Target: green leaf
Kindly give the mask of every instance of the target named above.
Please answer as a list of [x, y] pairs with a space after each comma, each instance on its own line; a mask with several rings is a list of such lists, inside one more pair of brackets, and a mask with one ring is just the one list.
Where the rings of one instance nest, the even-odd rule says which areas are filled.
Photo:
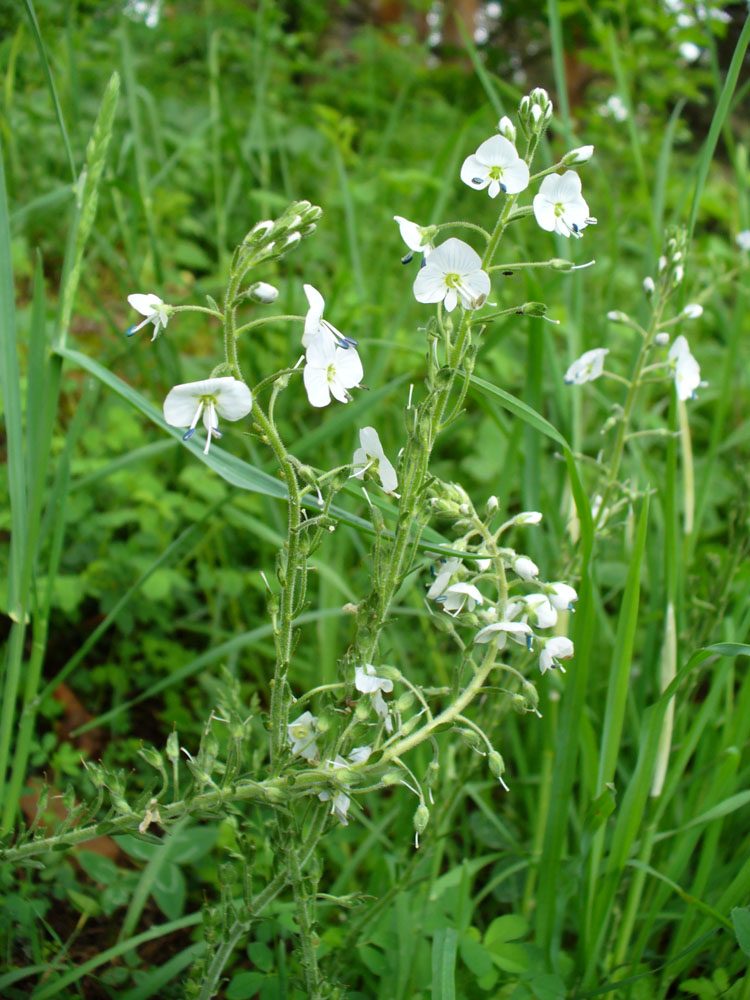
[[529, 425], [554, 441], [568, 453], [571, 449], [566, 440], [555, 427], [535, 410], [523, 401], [481, 378], [471, 375], [471, 384], [476, 386], [480, 391], [494, 399], [505, 409], [512, 413]]
[[256, 972], [242, 972], [233, 976], [231, 981], [225, 992], [226, 1000], [248, 1000], [256, 994], [266, 980], [266, 975]]
[[485, 932], [484, 942], [487, 948], [493, 949], [495, 945], [514, 940], [525, 936], [529, 930], [529, 926], [525, 919], [517, 915], [509, 914], [494, 919]]
[[186, 882], [181, 870], [176, 864], [168, 863], [161, 868], [153, 885], [152, 894], [158, 906], [169, 919], [174, 920], [181, 916], [183, 911], [186, 897]]
[[750, 957], [750, 907], [734, 907], [730, 913], [739, 946], [743, 953]]
[[455, 1000], [455, 968], [458, 934], [454, 928], [446, 927], [436, 931], [433, 938], [432, 955], [432, 1000]]
[[464, 934], [460, 939], [459, 948], [460, 957], [464, 963], [478, 979], [486, 976], [493, 970], [493, 962], [491, 954], [483, 944], [468, 934]]

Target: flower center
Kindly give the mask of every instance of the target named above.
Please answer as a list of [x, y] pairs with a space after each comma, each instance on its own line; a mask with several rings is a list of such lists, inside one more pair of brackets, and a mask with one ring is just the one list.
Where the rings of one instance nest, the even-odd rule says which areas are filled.
[[330, 363], [327, 369], [326, 376], [329, 383], [336, 381], [337, 376], [335, 363]]
[[563, 216], [565, 212], [564, 204], [561, 202], [557, 202], [554, 207], [555, 215], [559, 217]]
[[445, 275], [445, 281], [446, 287], [459, 289], [461, 285], [461, 275], [454, 273], [449, 273]]

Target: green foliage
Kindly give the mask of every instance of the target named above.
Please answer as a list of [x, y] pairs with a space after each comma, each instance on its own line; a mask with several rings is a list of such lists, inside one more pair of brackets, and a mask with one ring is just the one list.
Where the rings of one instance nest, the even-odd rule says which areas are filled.
[[[748, 179], [744, 5], [727, 4], [730, 24], [713, 18], [680, 25], [666, 5], [640, 2], [508, 4], [486, 43], [455, 59], [447, 43], [431, 57], [419, 37], [422, 4], [406, 4], [403, 24], [362, 23], [341, 4], [165, 4], [157, 30], [124, 18], [119, 5], [46, 1], [0, 14], [3, 79], [0, 126], [8, 210], [0, 216], [1, 385], [9, 475], [0, 504], [2, 609], [9, 617], [3, 693], [5, 828], [20, 820], [19, 799], [49, 785], [46, 816], [69, 783], [68, 804], [95, 803], [96, 785], [79, 758], [120, 774], [125, 805], [145, 804], [162, 777], [141, 749], [158, 749], [173, 780], [166, 742], [176, 725], [181, 743], [195, 755], [209, 710], [248, 719], [244, 769], [263, 742], [273, 654], [262, 569], [271, 580], [283, 524], [283, 486], [256, 437], [235, 428], [208, 458], [163, 424], [160, 405], [169, 386], [203, 376], [214, 319], [182, 313], [153, 345], [124, 339], [132, 291], [154, 291], [176, 304], [220, 294], [231, 250], [254, 221], [277, 215], [294, 197], [325, 207], [317, 235], [285, 266], [270, 260], [259, 275], [282, 290], [269, 315], [304, 312], [303, 280], [323, 289], [337, 327], [360, 342], [370, 392], [337, 413], [280, 405], [279, 424], [299, 459], [326, 469], [349, 461], [357, 428], [376, 420], [387, 454], [400, 448], [407, 383], [421, 380], [423, 310], [410, 296], [416, 264], [404, 266], [394, 212], [426, 222], [477, 217], [479, 196], [456, 181], [461, 161], [530, 86], [545, 85], [564, 114], [545, 151], [545, 164], [580, 142], [597, 146], [584, 175], [586, 198], [599, 222], [575, 248], [529, 226], [519, 231], [518, 261], [565, 254], [597, 265], [581, 272], [507, 275], [497, 296], [498, 310], [544, 299], [559, 326], [516, 314], [487, 328], [464, 414], [436, 454], [435, 475], [463, 482], [477, 504], [493, 493], [504, 511], [543, 510], [547, 529], [527, 546], [548, 579], [580, 571], [575, 658], [566, 677], [545, 676], [537, 720], [483, 703], [476, 720], [496, 735], [508, 768], [509, 795], [439, 735], [444, 755], [419, 853], [412, 850], [414, 801], [372, 793], [353, 822], [326, 844], [318, 908], [319, 954], [350, 997], [554, 1000], [606, 990], [622, 998], [748, 996], [748, 673], [748, 374], [741, 349], [747, 332], [748, 264], [734, 237], [749, 226]], [[169, 835], [117, 836], [114, 855], [45, 853], [42, 867], [2, 871], [0, 995], [71, 998], [96, 988], [121, 997], [182, 996], [193, 964], [246, 904], [246, 879], [260, 889], [275, 876], [276, 845], [262, 807], [250, 803], [222, 823], [198, 819]], [[570, 502], [596, 493], [596, 455], [611, 444], [625, 396], [613, 383], [567, 388], [560, 377], [571, 359], [606, 341], [612, 370], [628, 374], [641, 343], [636, 332], [605, 321], [612, 308], [649, 323], [640, 282], [655, 273], [666, 225], [691, 222], [695, 224], [683, 296], [705, 310], [685, 331], [709, 384], [689, 406], [695, 489], [694, 530], [686, 533], [685, 457], [658, 433], [630, 438], [616, 487], [619, 505], [605, 536], [584, 518], [577, 543]], [[337, 663], [351, 639], [351, 618], [339, 610], [369, 588], [367, 506], [354, 488], [344, 490], [334, 539], [317, 554], [290, 681], [295, 691], [338, 680]], [[276, 899], [227, 967], [227, 998], [303, 997], [292, 906]], [[408, 664], [425, 684], [452, 684], [452, 646], [424, 611], [425, 559], [400, 593], [388, 662]], [[672, 746], [663, 793], [649, 796], [664, 711], [659, 674], [667, 598], [676, 604], [679, 651]], [[298, 349], [298, 328], [273, 322], [255, 329], [243, 363], [257, 380]], [[638, 432], [677, 428], [658, 389], [644, 393], [633, 419]], [[63, 681], [83, 707], [77, 716], [54, 695]], [[218, 722], [219, 761], [226, 761], [232, 740]], [[704, 51], [695, 65], [678, 55], [685, 41]]]

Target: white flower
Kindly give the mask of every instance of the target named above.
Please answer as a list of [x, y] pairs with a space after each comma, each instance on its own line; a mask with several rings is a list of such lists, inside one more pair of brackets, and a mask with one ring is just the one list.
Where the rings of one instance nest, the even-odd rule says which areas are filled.
[[[410, 250], [424, 253], [425, 260], [434, 248], [433, 240], [437, 228], [433, 226], [424, 227], [395, 214], [394, 219], [399, 224], [400, 235]], [[405, 262], [409, 261], [405, 257]]]
[[476, 190], [487, 188], [489, 196], [494, 199], [500, 192], [515, 194], [524, 190], [529, 184], [529, 169], [527, 163], [521, 158], [512, 142], [500, 135], [495, 135], [482, 143], [474, 153], [466, 158], [461, 168], [460, 177], [463, 182]]
[[740, 231], [737, 235], [736, 241], [739, 248], [744, 251], [750, 251], [750, 229]]
[[593, 224], [597, 221], [589, 216], [589, 208], [581, 193], [581, 179], [575, 171], [567, 171], [562, 174], [551, 174], [544, 178], [537, 194], [533, 200], [533, 209], [536, 220], [542, 229], [568, 237], [581, 237], [582, 231], [588, 225]]
[[358, 386], [363, 376], [363, 368], [358, 354], [354, 346], [345, 348], [337, 345], [333, 335], [324, 333], [311, 341], [306, 352], [306, 363], [303, 373], [303, 380], [310, 404], [315, 407], [323, 407], [329, 404], [332, 396], [341, 402], [346, 403], [352, 399], [348, 389]]
[[533, 635], [531, 628], [524, 622], [503, 622], [490, 624], [479, 630], [474, 639], [475, 644], [489, 643], [493, 638], [497, 638], [497, 649], [503, 649], [505, 645], [508, 634], [513, 638], [517, 639], [521, 636], [525, 637], [521, 641], [530, 648]]
[[456, 306], [460, 297], [463, 308], [476, 309], [483, 305], [490, 291], [491, 285], [489, 275], [482, 270], [480, 257], [468, 244], [452, 237], [436, 248], [419, 272], [413, 286], [415, 298], [421, 303], [431, 303], [443, 301], [447, 311], [451, 312]]
[[171, 389], [163, 404], [164, 419], [171, 426], [189, 428], [182, 438], [187, 441], [193, 435], [201, 414], [208, 433], [204, 453], [208, 453], [212, 437], [219, 438], [218, 423], [219, 416], [227, 420], [235, 421], [247, 416], [252, 407], [252, 393], [245, 383], [230, 376], [226, 376], [178, 385]]
[[446, 612], [455, 616], [463, 610], [464, 605], [468, 604], [468, 611], [472, 612], [477, 604], [483, 604], [483, 596], [475, 586], [471, 584], [459, 582], [448, 586], [440, 600]]
[[698, 363], [691, 353], [685, 336], [679, 336], [674, 341], [668, 353], [668, 360], [673, 364], [675, 383], [678, 399], [686, 400], [694, 396], [695, 390], [700, 384], [700, 369]]
[[684, 318], [692, 319], [699, 318], [703, 313], [703, 307], [697, 303], [688, 303], [683, 309], [680, 315]]
[[310, 305], [306, 315], [302, 341], [302, 345], [307, 348], [314, 342], [322, 339], [323, 341], [330, 340], [344, 348], [357, 347], [357, 341], [343, 335], [323, 317], [325, 302], [320, 292], [312, 285], [306, 284], [302, 287]]
[[123, 14], [135, 21], [142, 21], [148, 28], [155, 28], [159, 22], [161, 10], [161, 0], [153, 0], [153, 2], [148, 2], [148, 0], [128, 0], [123, 10]]
[[570, 166], [585, 163], [591, 158], [594, 152], [594, 145], [585, 145], [569, 151], [563, 158], [563, 162], [566, 166]]
[[171, 311], [171, 307], [167, 305], [155, 294], [136, 294], [128, 295], [127, 300], [130, 306], [146, 318], [141, 323], [130, 327], [126, 332], [126, 336], [131, 336], [150, 322], [154, 325], [152, 341], [156, 339], [161, 329], [166, 328]]
[[608, 349], [596, 348], [586, 352], [570, 365], [564, 376], [565, 383], [579, 385], [597, 378], [602, 374], [605, 355], [609, 353]]
[[427, 593], [427, 597], [434, 600], [444, 593], [450, 582], [450, 579], [462, 569], [463, 564], [461, 559], [456, 557], [441, 560], [440, 565], [434, 580]]
[[366, 664], [362, 666], [355, 667], [355, 687], [362, 693], [366, 693], [371, 694], [378, 691], [383, 691], [389, 694], [393, 689], [393, 681], [389, 679], [377, 676], [376, 668], [372, 665]]
[[313, 759], [319, 754], [315, 739], [317, 719], [308, 710], [287, 726], [288, 736], [289, 741], [292, 745], [292, 753], [297, 754], [309, 760]]
[[540, 669], [543, 675], [548, 669], [558, 667], [565, 672], [559, 661], [563, 659], [570, 659], [574, 654], [574, 646], [571, 640], [563, 636], [557, 636], [546, 640], [543, 648], [540, 654]]
[[397, 489], [398, 483], [396, 473], [392, 464], [385, 455], [377, 433], [373, 427], [365, 427], [360, 432], [360, 439], [361, 447], [355, 450], [352, 463], [356, 471], [352, 473], [355, 478], [363, 479], [366, 470], [370, 469], [379, 476], [383, 490], [387, 493], [392, 493]]
[[361, 693], [371, 694], [371, 703], [377, 715], [384, 721], [386, 732], [390, 733], [393, 729], [393, 723], [391, 719], [387, 704], [383, 698], [381, 692], [390, 693], [393, 689], [393, 683], [390, 679], [382, 678], [377, 675], [375, 667], [369, 664], [355, 668], [355, 686]]
[[525, 556], [514, 556], [511, 561], [511, 567], [522, 580], [527, 581], [534, 579], [538, 576], [539, 570], [536, 564], [529, 558]]
[[607, 114], [611, 114], [617, 122], [621, 122], [627, 119], [628, 115], [627, 107], [625, 103], [619, 95], [616, 94], [611, 96], [607, 99], [606, 104], [602, 106], [602, 110]]
[[542, 593], [525, 595], [522, 599], [525, 613], [530, 617], [533, 624], [539, 628], [552, 628], [557, 622], [558, 614], [547, 595]]
[[556, 610], [560, 611], [568, 609], [573, 610], [572, 605], [579, 599], [576, 590], [571, 586], [562, 582], [556, 582], [547, 585], [546, 589], [549, 600], [552, 605]]
[[[325, 789], [318, 794], [319, 801], [331, 801], [332, 805], [331, 809], [331, 813], [336, 816], [340, 823], [345, 826], [348, 825], [347, 813], [350, 803], [350, 798], [342, 790], [330, 791]], [[338, 754], [334, 761], [330, 761], [326, 762], [326, 767], [335, 770], [342, 768], [347, 766], [347, 762]]]
[[362, 746], [353, 748], [349, 754], [349, 760], [354, 764], [364, 763], [368, 760], [372, 753], [372, 746]]

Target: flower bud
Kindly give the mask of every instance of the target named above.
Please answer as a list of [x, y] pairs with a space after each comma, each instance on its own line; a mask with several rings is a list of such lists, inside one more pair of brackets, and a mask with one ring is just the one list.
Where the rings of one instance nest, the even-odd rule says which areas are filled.
[[607, 313], [607, 317], [610, 321], [623, 324], [629, 325], [631, 321], [629, 317], [624, 312], [617, 310], [612, 310]]
[[516, 515], [512, 520], [513, 524], [518, 525], [535, 525], [540, 523], [543, 516], [540, 512], [534, 511], [524, 511]]
[[179, 739], [177, 731], [173, 730], [168, 736], [166, 746], [166, 754], [169, 760], [173, 762], [179, 759]]
[[538, 578], [539, 570], [536, 564], [529, 558], [525, 556], [515, 556], [511, 561], [511, 567], [520, 578], [525, 581], [529, 581]]
[[147, 746], [143, 746], [138, 750], [138, 754], [151, 766], [159, 770], [163, 770], [164, 764], [162, 756], [155, 748]]
[[512, 143], [515, 143], [516, 139], [516, 129], [512, 122], [508, 116], [503, 116], [499, 121], [497, 128], [499, 133], [505, 138]]
[[655, 290], [655, 284], [653, 280], [650, 276], [646, 276], [643, 280], [643, 290], [646, 296], [650, 298], [654, 294]]
[[684, 318], [694, 319], [700, 317], [703, 312], [703, 307], [697, 303], [688, 303], [683, 309], [680, 315]]
[[266, 282], [258, 281], [253, 284], [248, 290], [249, 296], [256, 302], [267, 304], [273, 303], [278, 297], [279, 293], [278, 289]]
[[563, 158], [562, 162], [564, 166], [571, 166], [587, 162], [592, 156], [594, 152], [594, 145], [585, 145], [576, 148], [568, 152]]
[[668, 346], [670, 339], [670, 335], [666, 332], [661, 332], [656, 334], [654, 341], [658, 346]]
[[389, 665], [379, 664], [377, 668], [378, 677], [395, 681], [399, 681], [402, 679], [402, 675], [398, 668]]
[[492, 514], [499, 509], [499, 503], [498, 499], [495, 495], [491, 495], [487, 501], [486, 508], [488, 514]]

